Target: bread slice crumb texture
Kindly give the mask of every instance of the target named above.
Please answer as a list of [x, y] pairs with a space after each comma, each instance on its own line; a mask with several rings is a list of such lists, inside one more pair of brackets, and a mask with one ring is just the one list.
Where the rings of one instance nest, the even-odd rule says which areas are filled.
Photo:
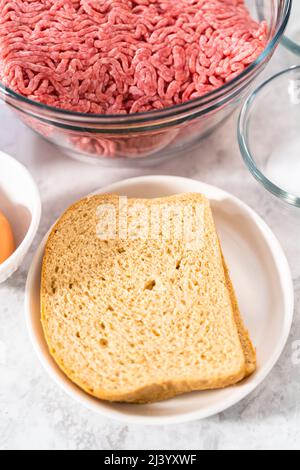
[[61, 218], [52, 231], [46, 246], [42, 268], [41, 299], [42, 323], [50, 352], [59, 366], [73, 382], [90, 394], [103, 400], [140, 403], [145, 403], [166, 399], [185, 392], [226, 387], [243, 379], [248, 371], [232, 303], [233, 295], [228, 288], [228, 273], [224, 272], [223, 259], [208, 200], [197, 193], [166, 198], [149, 200], [128, 200], [128, 224], [133, 228], [137, 222], [130, 219], [130, 208], [138, 203], [150, 209], [177, 204], [196, 208], [201, 205], [204, 211], [204, 222], [201, 245], [195, 249], [185, 239], [120, 238], [118, 223], [116, 239], [99, 239], [96, 228], [99, 223], [99, 208], [106, 204], [113, 205], [119, 216], [119, 196], [110, 195], [89, 197], [72, 206]]

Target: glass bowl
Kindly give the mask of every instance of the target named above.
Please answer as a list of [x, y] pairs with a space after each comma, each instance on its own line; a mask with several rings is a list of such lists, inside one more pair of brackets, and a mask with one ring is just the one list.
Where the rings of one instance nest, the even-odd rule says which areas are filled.
[[239, 121], [238, 134], [239, 143], [242, 155], [252, 175], [271, 193], [287, 203], [300, 207], [300, 66], [295, 66], [276, 75], [260, 86], [249, 98], [242, 109]]
[[206, 95], [183, 104], [158, 111], [128, 115], [93, 115], [65, 111], [43, 105], [25, 98], [0, 84], [0, 96], [18, 115], [29, 127], [64, 150], [71, 157], [94, 163], [103, 162], [125, 166], [132, 166], [154, 164], [183, 152], [213, 130], [233, 112], [249, 91], [255, 79], [262, 71], [270, 60], [285, 30], [289, 17], [291, 6], [291, 0], [245, 0], [254, 18], [267, 22], [269, 34], [267, 46], [258, 59], [237, 77], [217, 90]]
[[291, 15], [287, 27], [285, 35], [282, 41], [285, 47], [293, 53], [300, 56], [300, 0], [293, 0], [292, 5]]

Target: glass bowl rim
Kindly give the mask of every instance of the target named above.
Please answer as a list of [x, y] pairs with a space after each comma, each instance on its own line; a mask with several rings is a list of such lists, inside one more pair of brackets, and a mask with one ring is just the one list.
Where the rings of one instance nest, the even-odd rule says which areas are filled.
[[70, 111], [46, 105], [30, 99], [15, 92], [0, 81], [0, 90], [10, 98], [30, 106], [39, 110], [53, 113], [57, 116], [63, 118], [70, 118], [99, 120], [131, 123], [136, 120], [141, 123], [150, 121], [154, 118], [165, 118], [174, 116], [186, 111], [192, 110], [203, 104], [205, 105], [211, 103], [216, 98], [224, 96], [228, 90], [230, 91], [237, 84], [250, 75], [265, 59], [274, 48], [280, 40], [285, 30], [290, 17], [292, 5], [292, 0], [283, 0], [283, 17], [273, 36], [266, 47], [255, 61], [236, 77], [221, 87], [200, 97], [181, 104], [165, 108], [161, 110], [157, 110], [140, 113], [135, 113], [130, 115], [110, 114], [92, 114]]
[[[282, 39], [282, 44], [291, 52], [295, 54], [300, 56], [300, 44], [298, 43], [297, 43], [287, 35], [284, 35]], [[293, 2], [294, 0], [292, 0], [291, 3], [291, 8], [293, 4]], [[290, 15], [292, 11], [292, 7], [291, 10]], [[297, 0], [298, 1], [300, 0]]]
[[277, 80], [290, 74], [300, 70], [300, 65], [295, 65], [274, 75], [260, 85], [248, 98], [244, 104], [240, 113], [238, 121], [238, 142], [243, 159], [251, 173], [257, 181], [261, 183], [265, 189], [280, 199], [289, 204], [300, 208], [300, 197], [293, 194], [283, 189], [270, 180], [259, 168], [249, 146], [248, 132], [249, 116], [252, 109], [255, 104], [256, 100], [265, 89], [271, 86]]
[[287, 49], [291, 52], [299, 56], [300, 56], [300, 44], [298, 44], [291, 39], [287, 36], [285, 34], [282, 39], [282, 43], [286, 49]]

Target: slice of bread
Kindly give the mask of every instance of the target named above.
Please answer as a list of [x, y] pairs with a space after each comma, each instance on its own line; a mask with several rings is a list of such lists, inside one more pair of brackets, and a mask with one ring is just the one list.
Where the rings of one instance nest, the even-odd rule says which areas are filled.
[[[191, 391], [221, 388], [237, 383], [247, 375], [252, 352], [247, 356], [252, 347], [242, 323], [230, 279], [222, 255], [209, 203], [205, 197], [197, 194], [187, 194], [168, 198], [148, 200], [128, 200], [127, 217], [130, 237], [123, 237], [124, 221], [118, 196], [108, 195], [87, 198], [72, 206], [61, 218], [52, 231], [47, 243], [42, 267], [41, 298], [42, 323], [50, 351], [59, 366], [73, 382], [90, 394], [103, 400], [140, 403], [153, 402]], [[141, 227], [145, 222], [154, 227], [151, 214], [159, 214], [162, 208], [169, 209], [172, 228], [187, 224], [194, 237], [198, 235], [202, 243], [191, 244], [192, 237], [176, 237], [162, 225], [159, 230], [155, 227], [155, 237], [141, 236]], [[111, 218], [104, 225], [105, 211], [112, 207], [118, 221], [117, 225]], [[203, 212], [203, 226], [193, 224], [199, 207]], [[99, 225], [110, 229], [110, 236], [99, 236]], [[172, 211], [175, 206], [182, 212], [174, 216]]]

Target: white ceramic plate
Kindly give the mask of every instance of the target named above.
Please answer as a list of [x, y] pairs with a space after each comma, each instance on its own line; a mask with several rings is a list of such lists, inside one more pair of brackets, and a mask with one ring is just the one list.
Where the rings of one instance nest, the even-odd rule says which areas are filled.
[[227, 262], [229, 267], [245, 321], [257, 350], [258, 362], [257, 372], [241, 384], [223, 390], [191, 393], [166, 401], [149, 405], [110, 404], [93, 398], [83, 392], [62, 373], [49, 354], [40, 323], [40, 299], [39, 294], [41, 265], [46, 239], [42, 243], [33, 261], [29, 274], [26, 289], [26, 315], [28, 328], [32, 342], [42, 364], [54, 380], [71, 396], [90, 409], [103, 415], [123, 421], [147, 424], [165, 424], [185, 422], [211, 416], [224, 410], [235, 404], [252, 392], [267, 376], [279, 358], [286, 343], [290, 330], [293, 317], [294, 304], [293, 285], [287, 260], [276, 238], [260, 217], [238, 199], [219, 189], [193, 180], [167, 176], [151, 176], [127, 180], [101, 189], [98, 193], [115, 193], [132, 197], [160, 197], [185, 192], [200, 192], [206, 195], [210, 200]]

